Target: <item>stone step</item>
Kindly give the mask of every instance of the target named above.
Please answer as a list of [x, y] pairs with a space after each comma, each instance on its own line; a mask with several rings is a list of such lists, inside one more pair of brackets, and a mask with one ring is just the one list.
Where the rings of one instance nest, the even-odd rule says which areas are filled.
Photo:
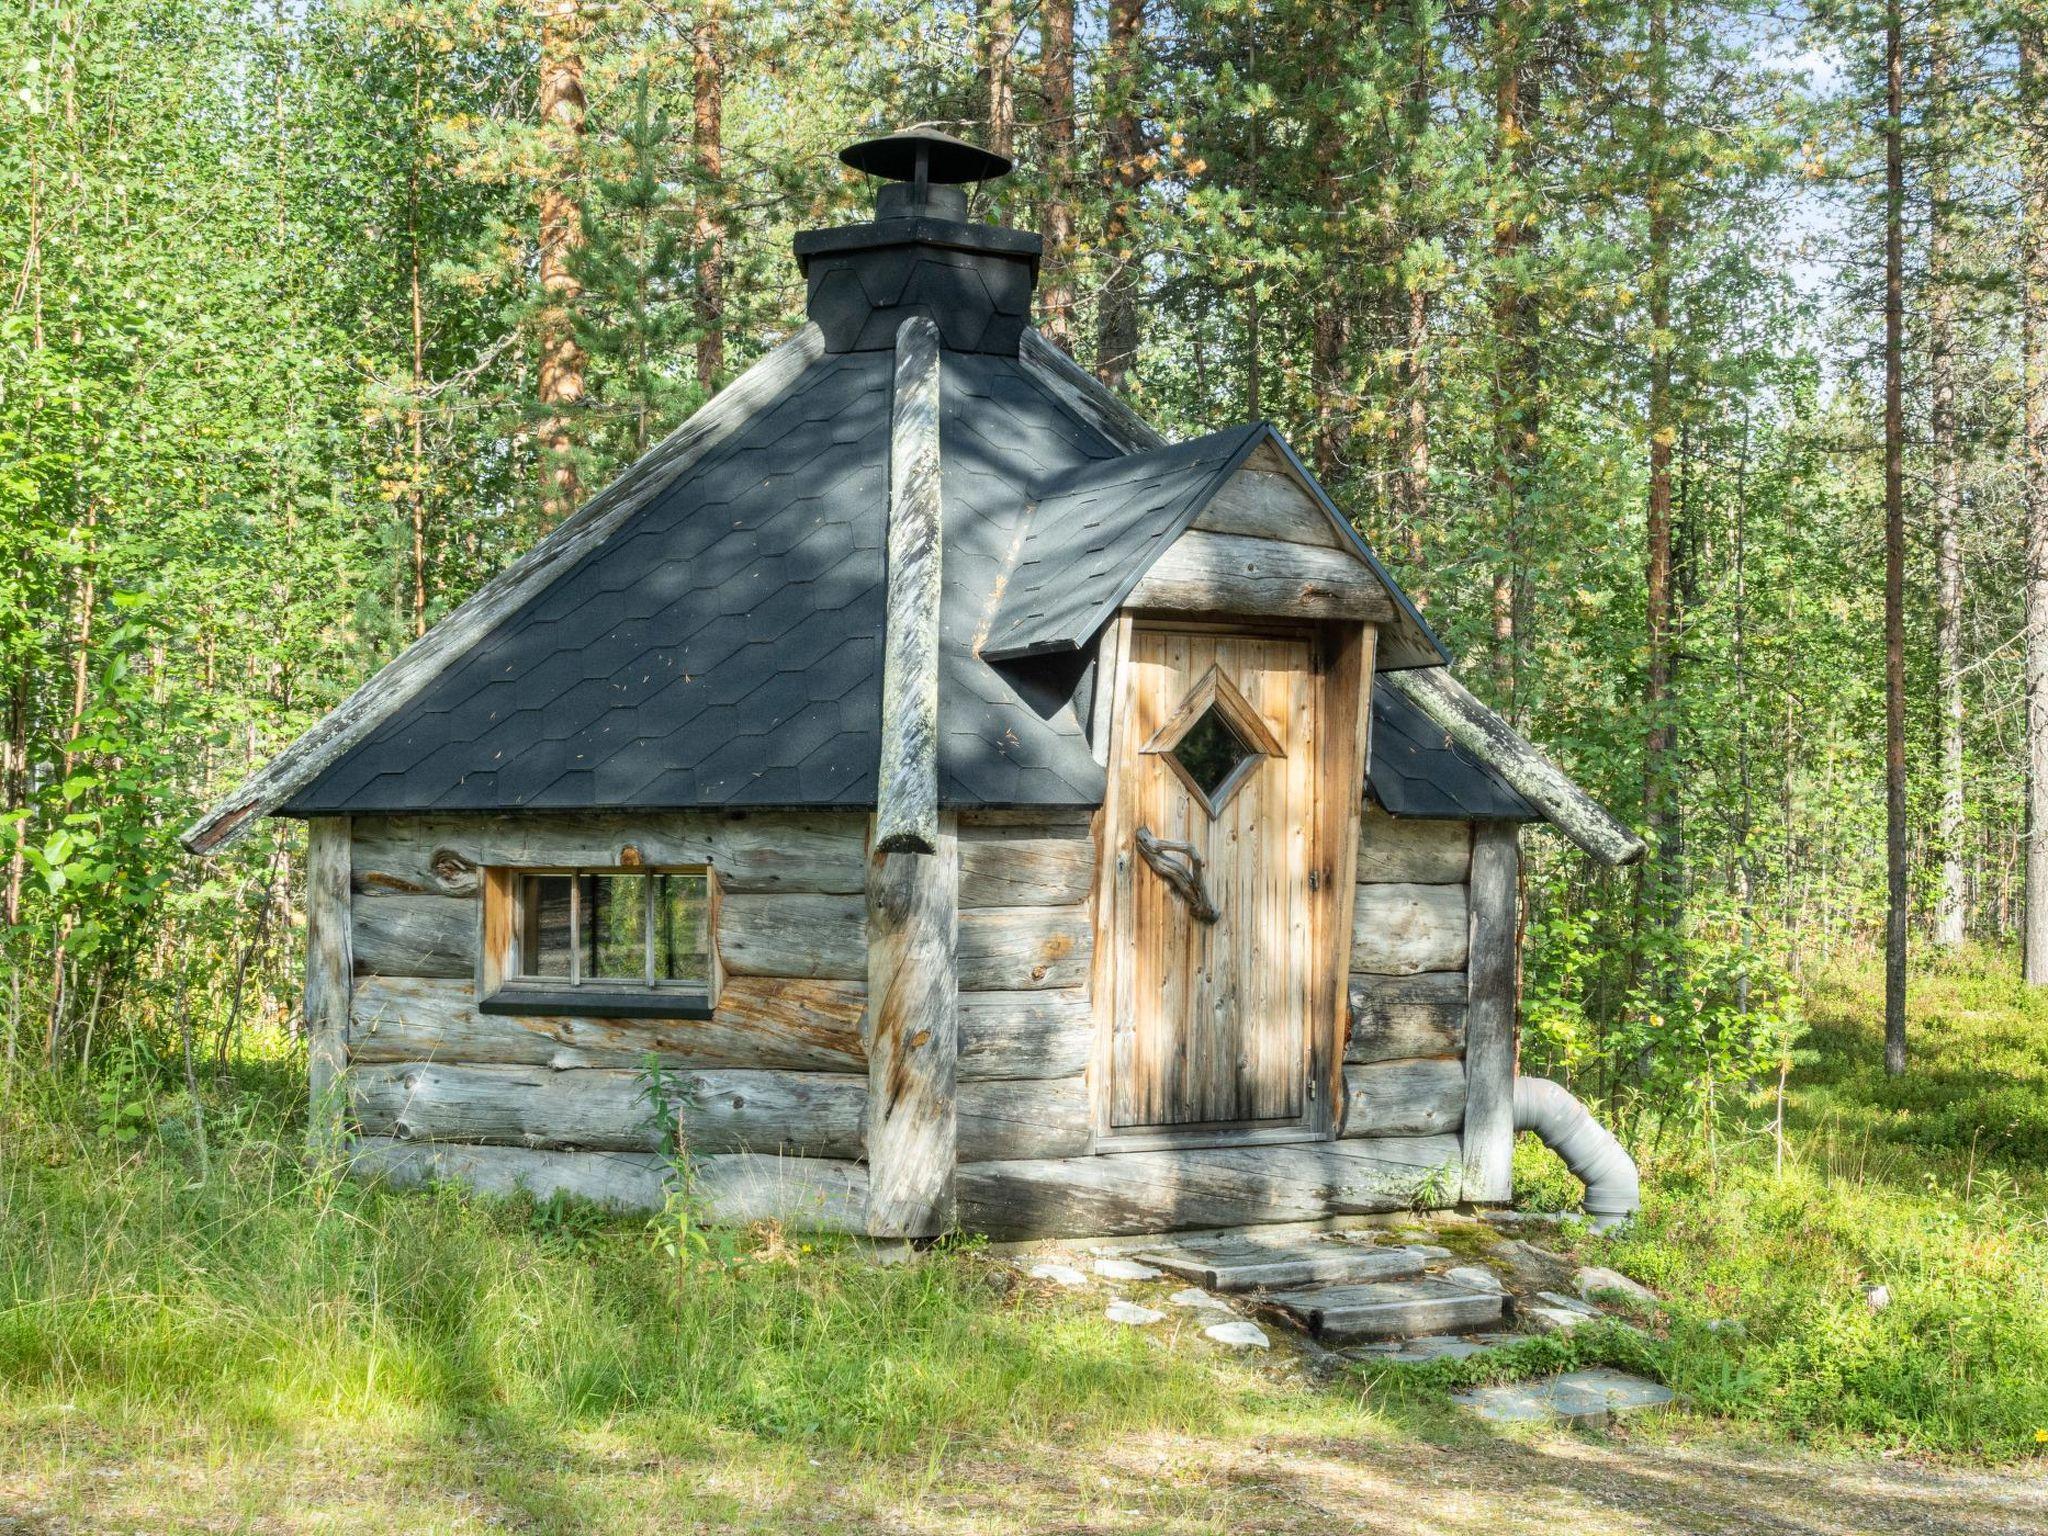
[[1485, 1329], [1502, 1321], [1503, 1295], [1473, 1289], [1434, 1277], [1355, 1284], [1337, 1284], [1277, 1293], [1266, 1299], [1318, 1338], [1328, 1342], [1411, 1337]]
[[1535, 1381], [1480, 1388], [1453, 1394], [1453, 1401], [1486, 1420], [1508, 1423], [1529, 1422], [1600, 1423], [1614, 1415], [1671, 1407], [1675, 1394], [1663, 1385], [1605, 1367], [1578, 1371]]
[[1413, 1249], [1304, 1238], [1273, 1241], [1231, 1234], [1213, 1238], [1189, 1239], [1142, 1252], [1141, 1259], [1178, 1277], [1222, 1294], [1304, 1287], [1327, 1282], [1359, 1282], [1408, 1279], [1423, 1274], [1427, 1256]]

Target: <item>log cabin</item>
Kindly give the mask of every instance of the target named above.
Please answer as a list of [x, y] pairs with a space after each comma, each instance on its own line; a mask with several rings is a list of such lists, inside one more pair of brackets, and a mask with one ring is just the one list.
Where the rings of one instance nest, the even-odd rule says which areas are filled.
[[1545, 822], [1607, 864], [1638, 857], [1642, 843], [1457, 681], [1432, 629], [1278, 432], [1258, 422], [1171, 444], [1028, 325], [1042, 242], [1033, 234], [969, 220], [966, 186], [1008, 171], [1006, 159], [921, 128], [852, 145], [840, 158], [881, 181], [872, 221], [797, 236], [809, 320], [185, 833], [205, 855], [272, 815], [308, 822], [306, 1023], [314, 1123], [365, 1175], [657, 1208], [680, 1187], [708, 1221], [766, 1220], [896, 1239], [967, 1229], [1004, 1238], [1167, 1231], [1506, 1200], [1516, 1116], [1517, 857], [1522, 826]]

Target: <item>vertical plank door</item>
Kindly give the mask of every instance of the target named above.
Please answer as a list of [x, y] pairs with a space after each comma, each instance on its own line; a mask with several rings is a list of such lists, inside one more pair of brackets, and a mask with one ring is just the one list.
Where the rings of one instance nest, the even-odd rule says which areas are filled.
[[[1131, 636], [1125, 718], [1118, 732], [1113, 856], [1119, 860], [1118, 913], [1112, 941], [1124, 946], [1114, 1006], [1109, 1118], [1112, 1131], [1197, 1127], [1252, 1127], [1300, 1122], [1306, 1113], [1307, 1050], [1316, 964], [1312, 918], [1319, 687], [1311, 638], [1139, 627]], [[1198, 851], [1215, 921], [1201, 922], [1187, 896], [1148, 864], [1137, 847], [1139, 830]]]

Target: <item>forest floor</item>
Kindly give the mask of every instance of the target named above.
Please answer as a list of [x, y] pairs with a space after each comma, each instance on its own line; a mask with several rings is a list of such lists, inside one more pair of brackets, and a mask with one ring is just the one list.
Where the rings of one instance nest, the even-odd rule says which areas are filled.
[[[1764, 1103], [1731, 1106], [1714, 1131], [1649, 1137], [1645, 1216], [1619, 1241], [1568, 1230], [1559, 1243], [1646, 1280], [1666, 1301], [1639, 1333], [1601, 1325], [1485, 1359], [1415, 1368], [1337, 1369], [1287, 1345], [1245, 1356], [1209, 1345], [1191, 1317], [1136, 1330], [1104, 1322], [1101, 1294], [1060, 1293], [973, 1246], [889, 1267], [769, 1231], [737, 1239], [569, 1208], [368, 1191], [298, 1161], [292, 1064], [248, 1069], [206, 1095], [203, 1146], [191, 1102], [138, 1066], [72, 1089], [19, 1078], [0, 1099], [0, 1534], [108, 1531], [669, 1531], [1626, 1533], [2039, 1532], [2048, 1522], [2048, 1008], [2021, 993], [1998, 956], [1915, 978], [1913, 1074], [1900, 1084], [1881, 1077], [1874, 978], [1861, 970], [1823, 976], [1811, 990], [1812, 1056], [1793, 1076], [1782, 1167]], [[1661, 1377], [1684, 1396], [1682, 1411], [1601, 1431], [1503, 1430], [1464, 1418], [1445, 1399], [1457, 1384], [1598, 1361]], [[1525, 1204], [1557, 1205], [1560, 1172], [1531, 1147], [1517, 1165]]]

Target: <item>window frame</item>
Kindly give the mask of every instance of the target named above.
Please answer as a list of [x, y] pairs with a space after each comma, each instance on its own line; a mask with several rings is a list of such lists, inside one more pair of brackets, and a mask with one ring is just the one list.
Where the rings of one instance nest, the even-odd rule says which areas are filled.
[[[724, 980], [717, 939], [721, 894], [716, 870], [709, 864], [650, 866], [614, 863], [487, 866], [481, 880], [481, 937], [477, 1007], [484, 1014], [703, 1019], [714, 1016]], [[583, 889], [585, 876], [643, 879], [643, 971], [639, 978], [583, 976]], [[702, 877], [705, 886], [706, 974], [702, 981], [655, 977], [655, 880], [662, 876]], [[564, 978], [521, 975], [526, 883], [546, 876], [570, 879], [570, 974]]]

